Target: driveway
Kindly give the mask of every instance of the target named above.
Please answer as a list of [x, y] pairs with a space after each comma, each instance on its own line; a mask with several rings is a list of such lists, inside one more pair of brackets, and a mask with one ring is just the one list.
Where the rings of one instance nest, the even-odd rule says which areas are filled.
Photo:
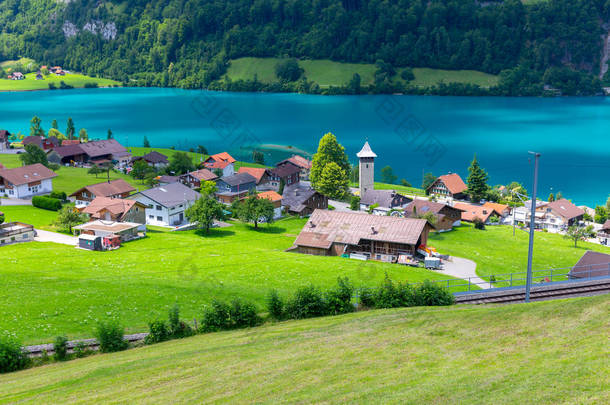
[[47, 231], [36, 229], [37, 235], [34, 240], [41, 242], [50, 242], [68, 245], [75, 246], [78, 244], [78, 238], [71, 236], [54, 232]]
[[467, 281], [470, 278], [471, 283], [477, 285], [481, 288], [489, 288], [489, 283], [477, 276], [476, 271], [476, 264], [474, 261], [463, 258], [450, 256], [449, 260], [443, 260], [443, 269], [438, 272], [440, 273], [444, 273], [448, 275], [463, 279]]
[[4, 199], [3, 197], [0, 201], [0, 206], [17, 206], [32, 205], [32, 201], [28, 199], [5, 198]]
[[349, 207], [349, 204], [341, 201], [334, 200], [330, 200], [329, 199], [328, 204], [334, 207], [336, 211], [351, 211]]

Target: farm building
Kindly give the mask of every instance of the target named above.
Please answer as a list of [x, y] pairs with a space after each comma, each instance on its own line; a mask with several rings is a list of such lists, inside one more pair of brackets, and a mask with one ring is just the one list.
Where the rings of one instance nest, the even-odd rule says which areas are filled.
[[145, 161], [149, 166], [157, 168], [163, 168], [168, 166], [169, 162], [168, 157], [156, 151], [152, 151], [142, 156], [137, 156], [132, 158], [132, 163], [141, 160]]
[[218, 176], [211, 171], [206, 168], [194, 171], [185, 174], [179, 177], [179, 181], [185, 185], [191, 188], [200, 188], [202, 182], [207, 181], [214, 181], [218, 179]]
[[591, 251], [586, 251], [581, 258], [569, 272], [568, 277], [572, 279], [582, 278], [610, 276], [610, 255], [599, 252]]
[[406, 217], [411, 217], [424, 215], [427, 213], [433, 213], [436, 218], [435, 228], [440, 232], [452, 230], [454, 226], [459, 226], [461, 222], [461, 216], [463, 211], [458, 208], [450, 206], [446, 204], [420, 199], [417, 199], [408, 204], [404, 209], [404, 213]]
[[466, 197], [467, 186], [459, 175], [455, 173], [449, 173], [449, 174], [438, 177], [427, 189], [430, 195], [436, 195], [442, 197], [454, 199], [465, 199]]
[[372, 213], [378, 215], [387, 215], [391, 210], [403, 208], [413, 200], [392, 190], [378, 190], [370, 189], [361, 196], [360, 205], [360, 210], [367, 210], [373, 205]]
[[282, 196], [282, 204], [288, 213], [304, 217], [312, 214], [315, 209], [328, 209], [328, 198], [312, 188], [302, 183], [298, 183], [284, 188]]
[[124, 242], [136, 239], [146, 235], [146, 226], [142, 224], [126, 222], [119, 222], [99, 220], [93, 221], [73, 227], [74, 234], [78, 236], [84, 234], [102, 237], [111, 237], [114, 235], [120, 237], [121, 242]]
[[301, 253], [320, 255], [332, 255], [359, 254], [373, 260], [396, 261], [401, 254], [414, 255], [419, 246], [427, 243], [428, 235], [433, 226], [427, 221], [423, 219], [401, 218], [397, 217], [372, 215], [360, 212], [345, 212], [322, 210], [315, 210], [296, 239], [294, 249]]
[[34, 240], [35, 235], [35, 231], [33, 225], [26, 224], [19, 222], [11, 222], [9, 223], [0, 224], [0, 246], [21, 242], [26, 242]]

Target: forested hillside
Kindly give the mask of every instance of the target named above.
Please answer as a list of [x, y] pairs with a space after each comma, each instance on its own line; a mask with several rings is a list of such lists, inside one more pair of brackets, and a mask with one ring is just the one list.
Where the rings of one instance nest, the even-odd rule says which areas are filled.
[[[497, 94], [542, 94], [544, 84], [561, 89], [564, 94], [592, 94], [598, 92], [601, 84], [596, 78], [600, 70], [603, 24], [610, 17], [610, 3], [605, 0], [547, 0], [525, 5], [519, 0], [493, 1], [457, 0], [312, 0], [76, 0], [68, 2], [49, 0], [1, 0], [0, 5], [0, 60], [30, 57], [41, 63], [56, 64], [91, 75], [104, 76], [135, 85], [154, 85], [196, 88], [261, 89], [262, 83], [229, 83], [223, 78], [231, 59], [247, 56], [260, 57], [292, 57], [302, 59], [321, 59], [357, 63], [377, 63], [375, 82], [370, 88], [361, 88], [359, 82], [346, 83], [345, 92], [408, 90], [409, 74], [398, 80], [397, 70], [401, 67], [426, 67], [448, 69], [471, 69], [500, 75], [499, 86], [485, 91]], [[269, 90], [299, 90], [313, 92], [319, 90], [303, 76], [287, 78]], [[477, 93], [483, 89], [462, 86], [443, 90], [449, 92]], [[437, 88], [422, 91], [439, 92]]]

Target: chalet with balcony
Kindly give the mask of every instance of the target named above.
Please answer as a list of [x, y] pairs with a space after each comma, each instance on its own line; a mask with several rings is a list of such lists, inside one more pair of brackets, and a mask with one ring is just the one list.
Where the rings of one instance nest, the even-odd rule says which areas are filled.
[[202, 182], [209, 181], [216, 181], [219, 177], [211, 171], [206, 168], [194, 171], [185, 174], [179, 177], [179, 181], [193, 189], [200, 188]]
[[115, 199], [124, 199], [137, 190], [123, 179], [117, 179], [92, 185], [86, 186], [76, 191], [69, 196], [71, 200], [75, 201], [76, 206], [87, 206], [98, 197], [105, 197]]
[[408, 204], [404, 209], [404, 213], [405, 217], [419, 217], [428, 213], [432, 213], [436, 217], [435, 228], [440, 232], [448, 231], [461, 224], [461, 217], [463, 212], [461, 209], [445, 204], [421, 199], [417, 199]]
[[297, 215], [303, 217], [311, 215], [316, 209], [328, 209], [328, 198], [312, 188], [311, 187], [301, 183], [296, 184], [284, 187], [282, 198], [283, 198], [282, 203], [286, 212], [293, 215]]
[[442, 198], [457, 199], [466, 199], [467, 186], [458, 174], [454, 173], [450, 173], [439, 177], [428, 187], [427, 191], [430, 195], [434, 195]]

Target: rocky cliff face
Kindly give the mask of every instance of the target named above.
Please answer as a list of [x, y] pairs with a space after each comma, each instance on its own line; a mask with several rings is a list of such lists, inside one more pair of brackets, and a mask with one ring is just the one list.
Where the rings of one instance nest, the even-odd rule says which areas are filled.
[[87, 22], [80, 28], [70, 21], [65, 21], [62, 27], [63, 35], [68, 39], [77, 35], [83, 31], [87, 31], [95, 35], [100, 35], [105, 41], [114, 40], [116, 37], [118, 32], [115, 22], [109, 22], [106, 23], [100, 20], [92, 20]]

